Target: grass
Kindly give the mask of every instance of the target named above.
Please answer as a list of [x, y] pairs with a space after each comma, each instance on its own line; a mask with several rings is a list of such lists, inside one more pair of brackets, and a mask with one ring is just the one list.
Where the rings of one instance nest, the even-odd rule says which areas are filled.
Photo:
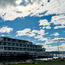
[[65, 65], [65, 61], [55, 61], [53, 62], [46, 62], [35, 64], [11, 64], [14, 65]]

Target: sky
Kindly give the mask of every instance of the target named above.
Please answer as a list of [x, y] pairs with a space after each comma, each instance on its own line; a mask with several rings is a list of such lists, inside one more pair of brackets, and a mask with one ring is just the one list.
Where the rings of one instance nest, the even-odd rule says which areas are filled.
[[46, 48], [46, 51], [57, 51], [59, 46], [60, 51], [65, 51], [65, 0], [0, 0], [0, 36], [5, 36], [9, 37], [23, 40], [27, 40], [33, 42], [33, 44], [38, 44], [43, 45], [44, 48]]

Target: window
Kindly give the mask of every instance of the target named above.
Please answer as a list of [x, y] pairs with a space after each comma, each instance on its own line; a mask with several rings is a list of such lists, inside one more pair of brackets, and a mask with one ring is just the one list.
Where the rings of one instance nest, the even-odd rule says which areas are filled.
[[16, 42], [16, 40], [14, 39], [12, 39], [12, 42]]
[[18, 46], [18, 43], [16, 43], [16, 46]]
[[2, 42], [0, 42], [0, 45], [2, 45]]
[[13, 50], [15, 50], [13, 46], [12, 49]]
[[5, 41], [8, 39], [4, 38], [4, 42]]
[[8, 38], [7, 40], [10, 41], [12, 40]]
[[20, 51], [22, 51], [22, 48], [20, 48]]
[[12, 43], [8, 43], [9, 47], [11, 44]]
[[19, 50], [19, 48], [16, 48], [16, 50]]
[[18, 40], [18, 42], [21, 42], [21, 40]]
[[6, 45], [6, 42], [4, 42], [3, 45]]
[[26, 46], [29, 47], [29, 45]]
[[8, 50], [11, 50], [11, 47], [8, 47]]
[[22, 46], [22, 44], [19, 45]]
[[0, 49], [3, 49], [2, 45], [1, 47], [0, 45]]
[[26, 47], [26, 45], [22, 45], [25, 47]]
[[16, 43], [12, 43], [12, 46], [16, 46]]
[[8, 50], [8, 47], [4, 47], [5, 50]]

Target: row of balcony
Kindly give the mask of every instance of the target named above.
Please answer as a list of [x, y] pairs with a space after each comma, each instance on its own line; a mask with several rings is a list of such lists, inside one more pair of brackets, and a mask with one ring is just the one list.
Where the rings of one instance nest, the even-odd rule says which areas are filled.
[[38, 49], [28, 48], [24, 48], [12, 47], [4, 47], [4, 50], [11, 50], [22, 51], [43, 51], [43, 49]]
[[0, 46], [12, 46], [16, 47], [14, 46], [21, 47], [26, 47], [33, 48], [37, 48], [41, 49], [43, 47], [36, 45], [32, 45], [26, 44], [14, 43], [10, 43], [4, 42], [0, 42]]

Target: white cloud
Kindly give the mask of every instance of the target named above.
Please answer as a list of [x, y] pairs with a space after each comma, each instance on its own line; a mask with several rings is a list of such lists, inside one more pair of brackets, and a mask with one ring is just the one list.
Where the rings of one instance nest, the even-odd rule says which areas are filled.
[[[46, 48], [46, 51], [58, 51], [58, 46], [46, 45], [43, 46]], [[59, 46], [59, 51], [65, 51], [65, 43], [64, 43], [60, 45]]]
[[0, 36], [5, 37], [7, 35], [2, 35]]
[[31, 37], [35, 36], [35, 34], [31, 32], [31, 29], [27, 28], [26, 29], [18, 31], [17, 30], [17, 35], [15, 36], [30, 36]]
[[13, 6], [17, 5], [16, 4], [16, 2], [15, 4], [16, 0], [0, 0], [0, 7], [3, 7], [4, 8], [10, 5]]
[[39, 30], [32, 30], [33, 33], [37, 34], [37, 35], [33, 37], [41, 41], [46, 41], [48, 39], [44, 37], [45, 33], [46, 35], [45, 30], [41, 30], [43, 29]]
[[18, 34], [15, 36], [26, 36], [33, 37], [41, 41], [46, 41], [47, 39], [48, 38], [44, 38], [45, 33], [46, 34], [44, 30], [40, 29], [42, 30], [32, 30], [28, 28], [27, 28], [23, 30], [20, 30], [16, 32]]
[[59, 46], [59, 50], [61, 51], [65, 51], [65, 43], [63, 43], [63, 44]]
[[45, 18], [44, 20], [40, 20], [39, 23], [40, 23], [39, 26], [44, 26], [41, 28], [46, 29], [51, 29], [50, 24]]
[[43, 29], [39, 30], [32, 30], [32, 33], [37, 33], [39, 35], [45, 35], [45, 30], [41, 30]]
[[50, 35], [52, 36], [59, 36], [60, 34], [56, 32], [53, 34]]
[[59, 36], [59, 33], [55, 33], [54, 36]]
[[[46, 51], [58, 51], [58, 47], [59, 47], [59, 51], [65, 51], [65, 38], [54, 38], [54, 39], [47, 39], [44, 45], [44, 43], [36, 43], [42, 45], [44, 49], [45, 47]], [[57, 44], [55, 46], [53, 46], [53, 43]], [[60, 42], [62, 42], [62, 44], [59, 44]], [[59, 46], [58, 46], [59, 45]]]
[[[41, 44], [46, 50], [47, 51], [58, 51], [58, 47], [59, 49], [59, 51], [65, 51], [65, 43], [58, 45], [60, 46], [55, 45], [57, 46], [52, 46], [52, 44], [48, 45], [43, 43], [38, 43]], [[58, 43], [59, 43], [59, 42], [58, 41]]]
[[38, 21], [40, 22], [39, 26], [47, 26], [51, 24], [45, 19], [43, 20]]
[[53, 28], [56, 29], [65, 28], [65, 15], [56, 15], [58, 16], [53, 16], [51, 22], [49, 23], [54, 23], [52, 24], [57, 25]]
[[44, 28], [48, 29], [51, 29], [51, 26], [47, 26]]
[[52, 39], [50, 37], [46, 39], [48, 40], [45, 41], [45, 44], [51, 44], [61, 42], [65, 42], [65, 38], [60, 38], [56, 37]]
[[65, 38], [56, 38], [52, 39], [52, 41], [57, 42], [65, 42]]
[[[0, 7], [1, 5], [0, 10], [0, 16], [5, 20], [12, 20], [18, 17], [24, 17], [29, 15], [32, 16], [42, 16], [50, 14], [60, 14], [65, 12], [65, 0], [60, 1], [62, 0], [51, 0], [49, 3], [48, 0], [12, 0], [14, 1], [10, 0], [8, 0], [4, 1], [6, 0], [1, 0], [1, 2]], [[44, 14], [40, 15], [39, 14], [44, 12], [47, 11], [47, 13], [43, 15]], [[4, 4], [8, 7], [6, 7], [2, 4]], [[3, 14], [7, 13], [6, 14], [6, 15]], [[24, 2], [23, 3], [23, 1], [24, 1]], [[16, 6], [13, 6], [14, 5]], [[60, 7], [59, 8], [59, 6], [60, 6]], [[4, 7], [6, 8], [3, 8]]]
[[44, 46], [46, 49], [46, 51], [58, 51], [58, 47], [57, 46], [45, 45]]
[[54, 29], [56, 29], [65, 28], [65, 26], [63, 25], [61, 26], [55, 26]]
[[43, 30], [32, 30], [28, 28], [25, 28], [27, 29], [17, 31], [17, 36], [21, 36], [25, 35], [28, 36], [26, 35], [31, 36], [32, 36], [32, 37], [36, 35], [36, 34], [41, 35], [43, 36], [45, 31]]
[[54, 23], [56, 25], [60, 24], [61, 25], [65, 25], [65, 16], [61, 15], [60, 16], [56, 16], [52, 17], [51, 23]]
[[49, 40], [41, 35], [36, 35], [38, 36], [33, 37], [41, 41], [45, 41]]
[[14, 30], [12, 29], [14, 28], [7, 27], [8, 26], [0, 28], [0, 33], [9, 33]]

